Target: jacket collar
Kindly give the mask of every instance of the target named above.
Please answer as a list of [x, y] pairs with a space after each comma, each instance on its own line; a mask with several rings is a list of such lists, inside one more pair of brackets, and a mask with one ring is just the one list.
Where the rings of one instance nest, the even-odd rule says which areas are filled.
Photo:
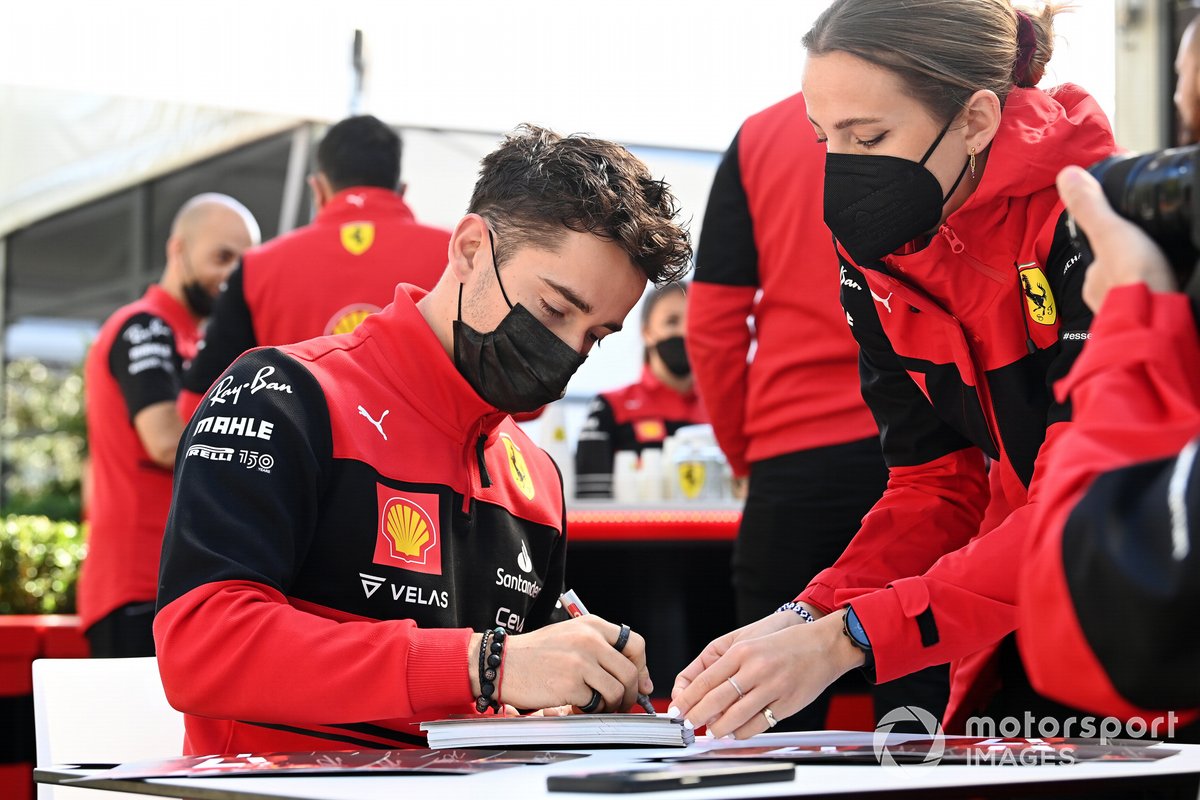
[[369, 342], [378, 367], [392, 385], [430, 422], [452, 436], [464, 436], [494, 428], [509, 415], [484, 401], [461, 375], [415, 304], [429, 292], [411, 285], [399, 284], [393, 302], [382, 311], [367, 318], [352, 335], [363, 337]]
[[647, 392], [652, 394], [667, 393], [674, 398], [680, 398], [686, 402], [694, 402], [697, 397], [694, 380], [692, 388], [685, 392], [679, 392], [664, 384], [654, 373], [649, 364], [644, 363], [640, 382]]
[[[955, 275], [946, 273], [945, 260], [966, 252], [969, 257], [959, 259], [997, 282], [1012, 272], [1014, 256], [1032, 221], [1041, 224], [1047, 220], [1030, 220], [1025, 210], [1025, 199], [1039, 193], [1054, 190], [1057, 173], [1071, 164], [1087, 166], [1117, 151], [1110, 124], [1094, 99], [1079, 87], [1068, 84], [1049, 90], [1015, 88], [1006, 99], [1001, 123], [989, 151], [987, 167], [976, 191], [935, 231], [928, 245], [918, 250], [910, 249], [885, 257], [886, 271], [929, 288], [947, 281], [950, 289], [958, 282]], [[862, 265], [876, 269], [879, 265]]]
[[401, 196], [393, 191], [377, 187], [358, 186], [343, 190], [334, 195], [326, 205], [322, 207], [316, 216], [314, 223], [339, 223], [362, 218], [371, 219], [381, 215], [398, 216], [408, 221], [415, 221], [414, 215]]
[[194, 338], [198, 333], [199, 325], [186, 306], [177, 300], [158, 283], [153, 283], [147, 289], [143, 296], [143, 300], [159, 314], [172, 328], [178, 336], [188, 331]]

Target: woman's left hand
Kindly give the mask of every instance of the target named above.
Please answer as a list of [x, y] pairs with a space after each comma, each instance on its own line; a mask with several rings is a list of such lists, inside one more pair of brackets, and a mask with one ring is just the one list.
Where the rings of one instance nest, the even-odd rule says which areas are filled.
[[778, 721], [804, 708], [841, 675], [864, 662], [864, 656], [842, 633], [844, 611], [838, 611], [812, 623], [795, 625], [758, 637], [737, 641], [690, 682], [671, 704], [695, 727], [707, 725], [709, 733], [716, 738], [730, 736], [741, 739], [769, 730], [769, 716]]

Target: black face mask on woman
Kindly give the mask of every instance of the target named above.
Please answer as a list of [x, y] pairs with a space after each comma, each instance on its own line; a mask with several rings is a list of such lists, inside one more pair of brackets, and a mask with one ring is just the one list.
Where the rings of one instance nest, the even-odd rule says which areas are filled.
[[831, 153], [826, 156], [824, 191], [824, 222], [855, 262], [861, 265], [877, 261], [937, 226], [941, 219], [943, 206], [959, 185], [966, 173], [969, 158], [948, 192], [944, 196], [937, 178], [924, 166], [949, 130], [949, 120], [919, 162], [891, 156], [872, 156]]
[[684, 337], [676, 335], [659, 341], [654, 347], [669, 372], [679, 378], [685, 378], [691, 374], [691, 368], [689, 359], [686, 349]]
[[532, 411], [564, 396], [568, 381], [586, 359], [563, 341], [522, 306], [510, 302], [502, 284], [495, 257], [494, 239], [489, 229], [494, 270], [504, 299], [510, 310], [493, 332], [480, 333], [463, 322], [461, 313], [462, 285], [459, 292], [458, 317], [453, 324], [453, 343], [455, 366], [480, 397], [498, 409], [511, 413]]

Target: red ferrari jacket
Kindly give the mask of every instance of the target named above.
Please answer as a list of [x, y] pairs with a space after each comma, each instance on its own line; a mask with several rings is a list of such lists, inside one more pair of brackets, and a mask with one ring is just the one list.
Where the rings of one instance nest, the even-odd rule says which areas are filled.
[[414, 303], [424, 292], [402, 285], [392, 305], [345, 336], [323, 337], [279, 349], [257, 349], [241, 357], [209, 391], [178, 449], [176, 490], [166, 528], [155, 633], [161, 675], [170, 703], [185, 712], [188, 754], [424, 745], [417, 722], [474, 709], [467, 675], [470, 632], [502, 625], [517, 633], [551, 622], [563, 584], [565, 545], [561, 480], [551, 459], [531, 442], [508, 416], [483, 401], [462, 378]]
[[418, 223], [404, 200], [393, 191], [372, 187], [356, 187], [339, 192], [320, 210], [311, 224], [287, 233], [245, 253], [216, 304], [199, 353], [185, 375], [179, 410], [188, 419], [210, 386], [238, 355], [254, 347], [284, 345], [323, 335], [351, 332], [365, 317], [390, 303], [399, 282], [409, 283], [428, 290], [438, 281], [447, 263], [448, 231]]
[[155, 599], [163, 528], [169, 508], [173, 474], [150, 459], [132, 423], [139, 412], [156, 403], [174, 401], [178, 395], [184, 362], [195, 355], [199, 331], [189, 311], [155, 283], [139, 300], [114, 312], [101, 328], [88, 353], [85, 365], [85, 398], [89, 449], [95, 490], [89, 511], [88, 555], [81, 568], [78, 602], [82, 625], [85, 629], [123, 605]]
[[[1194, 309], [1183, 294], [1151, 294], [1143, 284], [1112, 290], [1098, 315], [1088, 343], [1074, 369], [1055, 389], [1074, 403], [1074, 422], [1052, 455], [1021, 577], [1018, 640], [1034, 688], [1054, 699], [1106, 715], [1148, 719], [1166, 712], [1200, 708], [1200, 542], [1193, 533], [1200, 528], [1200, 472], [1193, 466], [1197, 438], [1200, 434], [1200, 347]], [[1196, 718], [1194, 713], [1177, 717], [1181, 722]]]
[[822, 219], [822, 191], [825, 149], [812, 135], [803, 98], [799, 93], [747, 119], [720, 162], [709, 197], [697, 253], [695, 278], [689, 291], [688, 346], [699, 392], [708, 409], [719, 410], [712, 421], [716, 438], [737, 476], [748, 475], [750, 463], [797, 451], [859, 440], [877, 435], [876, 425], [860, 393], [856, 346], [838, 300], [838, 266], [831, 235]]
[[613, 463], [615, 452], [628, 451], [639, 453], [645, 448], [661, 448], [664, 438], [674, 434], [680, 427], [709, 422], [708, 417], [695, 391], [681, 393], [665, 385], [645, 366], [640, 380], [634, 384], [598, 395], [591, 404], [588, 417], [580, 433], [575, 458], [576, 496], [583, 498], [612, 498]]
[[[841, 303], [859, 345], [863, 395], [877, 419], [890, 474], [888, 488], [840, 559], [813, 579], [800, 598], [826, 610], [852, 602], [873, 645], [878, 681], [886, 681], [930, 665], [955, 661], [946, 724], [951, 731], [961, 728], [960, 712], [973, 711], [989, 691], [983, 674], [999, 641], [1016, 627], [1015, 601], [1018, 566], [1044, 471], [1044, 457], [1070, 417], [1070, 406], [1054, 402], [1051, 384], [1066, 374], [1084, 342], [1091, 315], [1079, 296], [1086, 264], [1070, 241], [1054, 178], [1066, 164], [1091, 164], [1116, 150], [1109, 124], [1093, 99], [1077, 87], [1063, 86], [1052, 92], [1017, 88], [1010, 94], [979, 187], [921, 250], [858, 266], [842, 254]], [[982, 528], [990, 490], [984, 455], [992, 460], [990, 529]]]

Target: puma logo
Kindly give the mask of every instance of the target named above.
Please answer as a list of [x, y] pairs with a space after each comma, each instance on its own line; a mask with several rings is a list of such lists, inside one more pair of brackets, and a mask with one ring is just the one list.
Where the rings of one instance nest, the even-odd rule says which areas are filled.
[[373, 419], [363, 406], [359, 405], [357, 410], [364, 417], [376, 428], [384, 440], [387, 442], [388, 438], [382, 426], [383, 421], [390, 412], [390, 410], [385, 410], [378, 420]]
[[883, 305], [888, 312], [888, 313], [892, 313], [892, 309], [890, 307], [890, 300], [894, 294], [894, 292], [889, 294], [886, 299], [879, 296], [872, 290], [871, 295], [873, 299]]

